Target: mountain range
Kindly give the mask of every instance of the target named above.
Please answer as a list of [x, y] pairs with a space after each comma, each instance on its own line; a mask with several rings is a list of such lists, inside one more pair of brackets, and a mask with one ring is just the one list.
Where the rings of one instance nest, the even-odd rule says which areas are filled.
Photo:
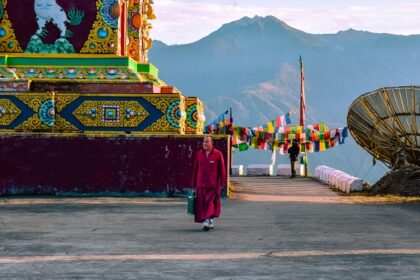
[[[333, 34], [312, 34], [301, 31], [272, 16], [262, 17], [256, 16], [252, 18], [247, 17], [225, 24], [209, 35], [193, 43], [178, 45], [167, 45], [163, 42], [156, 40], [149, 54], [150, 61], [159, 69], [161, 79], [181, 90], [185, 96], [197, 96], [204, 102], [207, 122], [232, 106], [234, 123], [241, 126], [259, 126], [287, 112], [292, 112], [292, 124], [298, 124], [299, 120], [300, 67], [299, 60], [300, 55], [304, 61], [305, 89], [307, 109], [307, 123], [327, 123], [329, 128], [345, 127], [348, 107], [358, 96], [381, 87], [420, 84], [420, 35], [405, 36], [382, 33], [373, 33], [351, 29]], [[350, 136], [346, 143], [322, 153], [310, 154], [309, 163], [312, 171], [318, 165], [328, 165], [364, 179], [372, 183], [380, 178], [388, 169], [381, 163], [372, 167], [372, 158], [353, 141]], [[271, 163], [271, 153], [253, 150], [246, 152], [235, 152], [233, 164]], [[277, 162], [287, 162], [287, 157], [279, 157]]]

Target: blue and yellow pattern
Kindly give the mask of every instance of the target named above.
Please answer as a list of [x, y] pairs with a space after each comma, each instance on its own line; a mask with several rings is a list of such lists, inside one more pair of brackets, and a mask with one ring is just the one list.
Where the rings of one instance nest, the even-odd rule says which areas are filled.
[[73, 115], [84, 127], [114, 127], [137, 128], [150, 114], [141, 104], [139, 101], [97, 101], [85, 100], [74, 110]]
[[55, 107], [54, 100], [48, 99], [42, 103], [38, 111], [38, 114], [39, 118], [43, 124], [49, 126], [49, 127], [53, 127], [55, 123]]
[[3, 126], [7, 126], [11, 124], [14, 121], [21, 115], [21, 111], [13, 102], [8, 99], [6, 99], [2, 98], [1, 100], [0, 98], [0, 125]]
[[[154, 94], [129, 94], [125, 95], [119, 94], [93, 94], [47, 93], [35, 93], [25, 94], [21, 93], [17, 95], [12, 94], [3, 96], [0, 100], [0, 131], [43, 132], [87, 132], [102, 133], [111, 132], [136, 133], [183, 134], [185, 127], [183, 119], [184, 113], [184, 98], [178, 94], [166, 95]], [[174, 117], [173, 113], [182, 117]]]

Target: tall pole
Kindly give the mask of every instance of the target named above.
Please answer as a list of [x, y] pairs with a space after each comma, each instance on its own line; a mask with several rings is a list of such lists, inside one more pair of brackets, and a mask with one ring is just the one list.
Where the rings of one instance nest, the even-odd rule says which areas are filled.
[[[302, 57], [300, 56], [299, 60], [300, 64], [300, 71], [301, 77], [300, 82], [301, 80], [300, 87], [300, 126], [302, 126], [302, 130], [305, 131], [305, 124], [306, 104], [305, 98], [304, 77], [304, 69]], [[308, 177], [309, 174], [308, 169], [308, 163], [307, 150], [305, 146], [304, 166], [305, 172], [305, 177]]]
[[[230, 146], [230, 159], [229, 174], [232, 175], [232, 171], [233, 157], [233, 152], [232, 141], [232, 137], [233, 133], [229, 133], [230, 136], [229, 135], [230, 141], [229, 140]], [[229, 128], [233, 126], [232, 125], [233, 121], [232, 114], [232, 107], [230, 107], [230, 114], [229, 118], [230, 122]], [[228, 132], [231, 130], [229, 129], [228, 131]]]

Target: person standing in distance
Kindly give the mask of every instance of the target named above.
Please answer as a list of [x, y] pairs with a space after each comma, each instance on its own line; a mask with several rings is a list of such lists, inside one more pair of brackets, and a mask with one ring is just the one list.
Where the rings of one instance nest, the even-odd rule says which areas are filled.
[[226, 169], [222, 153], [213, 147], [213, 138], [207, 134], [203, 140], [203, 148], [196, 155], [192, 176], [192, 186], [196, 188], [195, 219], [195, 223], [202, 223], [203, 230], [207, 231], [214, 228], [214, 223], [213, 219], [219, 217], [221, 210], [220, 196], [222, 187], [226, 184]]
[[288, 152], [290, 156], [291, 172], [291, 177], [289, 178], [293, 178], [296, 177], [295, 165], [299, 154], [300, 152], [300, 148], [297, 143], [297, 141], [295, 138], [292, 143], [292, 145], [288, 150]]

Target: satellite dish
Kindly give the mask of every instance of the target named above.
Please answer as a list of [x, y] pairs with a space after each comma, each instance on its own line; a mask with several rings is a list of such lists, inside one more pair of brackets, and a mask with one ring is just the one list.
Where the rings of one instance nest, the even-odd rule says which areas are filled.
[[347, 116], [347, 123], [351, 134], [357, 143], [372, 155], [376, 159], [380, 160], [390, 167], [394, 169], [406, 163], [412, 164], [420, 166], [420, 86], [403, 86], [401, 87], [392, 87], [382, 88], [362, 95], [353, 102], [350, 107]]

